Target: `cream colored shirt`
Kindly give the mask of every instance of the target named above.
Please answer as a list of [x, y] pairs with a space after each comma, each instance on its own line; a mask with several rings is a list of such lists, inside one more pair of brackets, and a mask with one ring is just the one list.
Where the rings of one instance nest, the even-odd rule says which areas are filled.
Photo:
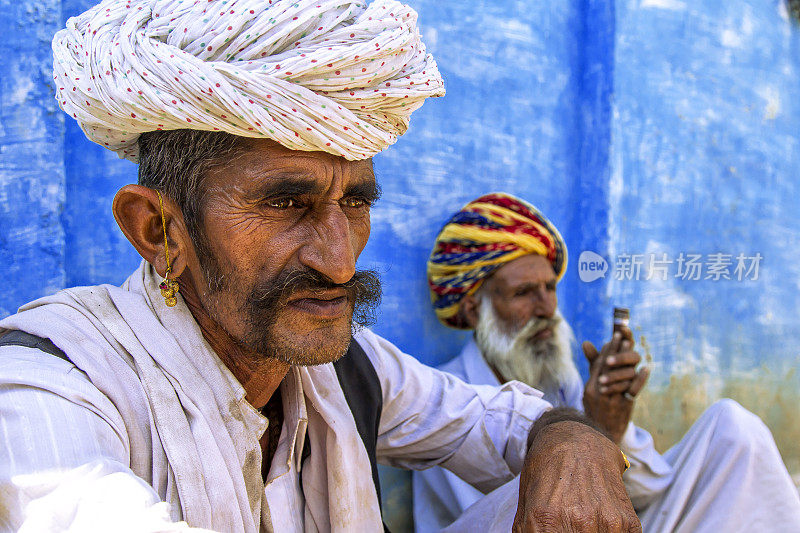
[[[53, 339], [86, 373], [72, 364], [38, 350], [21, 347], [0, 347], [0, 509], [0, 530], [55, 531], [176, 531], [196, 526], [221, 531], [371, 531], [381, 528], [367, 457], [331, 365], [292, 369], [280, 387], [284, 409], [284, 426], [266, 484], [261, 480], [259, 439], [269, 422], [244, 400], [244, 390], [203, 339], [186, 308], [157, 308], [157, 280], [145, 263], [122, 288], [101, 287], [110, 295], [109, 309], [94, 313], [91, 323], [83, 322], [84, 308], [58, 295], [27, 306], [28, 311], [0, 321], [0, 327], [21, 329]], [[440, 464], [487, 491], [507, 482], [522, 468], [528, 429], [549, 405], [535, 390], [514, 382], [500, 387], [473, 386], [423, 365], [371, 331], [363, 329], [356, 337], [375, 367], [381, 383], [383, 403], [377, 446], [378, 462], [415, 469]], [[300, 464], [304, 439], [310, 439], [310, 456]], [[112, 311], [125, 319], [103, 330]], [[162, 401], [161, 388], [167, 387], [177, 400]], [[93, 339], [80, 354], [76, 348], [88, 338]], [[150, 353], [140, 355], [138, 343]]]

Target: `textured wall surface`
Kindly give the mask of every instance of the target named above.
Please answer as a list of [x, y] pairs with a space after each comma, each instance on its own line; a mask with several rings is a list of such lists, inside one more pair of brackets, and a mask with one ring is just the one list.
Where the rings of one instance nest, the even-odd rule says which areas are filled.
[[[385, 292], [376, 330], [425, 362], [439, 364], [458, 352], [466, 335], [440, 327], [430, 308], [423, 269], [433, 238], [448, 215], [475, 196], [502, 189], [528, 198], [551, 218], [567, 240], [571, 263], [558, 291], [562, 309], [579, 338], [601, 343], [610, 331], [612, 305], [630, 306], [633, 325], [653, 368], [652, 381], [637, 408], [636, 420], [652, 431], [661, 450], [674, 443], [707, 404], [729, 395], [765, 418], [792, 472], [800, 472], [799, 378], [795, 370], [800, 360], [800, 218], [799, 141], [800, 29], [790, 21], [784, 0], [567, 0], [553, 3], [522, 0], [407, 0], [418, 11], [426, 43], [437, 58], [449, 94], [427, 103], [414, 115], [409, 133], [374, 162], [385, 195], [373, 210], [373, 235], [359, 263], [382, 273]], [[84, 0], [1, 0], [0, 26], [6, 35], [0, 49], [0, 317], [28, 300], [72, 284], [120, 283], [139, 261], [109, 212], [113, 195], [120, 186], [135, 180], [135, 166], [86, 141], [78, 127], [58, 110], [52, 97], [50, 39], [66, 18], [92, 4]], [[579, 255], [589, 249], [608, 261], [607, 277], [586, 283], [579, 279]], [[679, 255], [698, 254], [703, 264], [699, 280], [677, 275]], [[738, 281], [736, 256], [762, 256], [757, 280], [751, 271]], [[715, 280], [708, 268], [712, 254], [730, 255], [726, 279]], [[637, 276], [617, 268], [627, 256], [643, 263]], [[674, 261], [649, 270], [650, 255]], [[409, 525], [400, 514], [400, 531]]]
[[[137, 168], [135, 164], [119, 159], [117, 155], [88, 141], [75, 121], [67, 117], [65, 126], [64, 163], [66, 179], [66, 194], [64, 214], [62, 218], [65, 234], [65, 277], [67, 286], [86, 285], [102, 283], [120, 284], [135, 267], [141, 259], [119, 229], [110, 210], [111, 203], [116, 192], [123, 184], [136, 182]], [[62, 0], [63, 11], [62, 24], [69, 17], [84, 11], [96, 3], [90, 0]]]
[[[667, 279], [611, 279], [607, 290], [612, 300], [629, 306], [654, 362], [651, 385], [637, 416], [644, 426], [652, 428], [657, 444], [666, 448], [712, 400], [730, 395], [761, 416], [772, 429], [792, 471], [800, 472], [800, 431], [797, 427], [800, 383], [796, 371], [800, 357], [800, 320], [796, 317], [800, 304], [800, 180], [796, 179], [800, 164], [800, 108], [797, 97], [800, 86], [800, 32], [790, 21], [783, 1], [689, 2], [670, 0], [630, 0], [616, 2], [616, 38], [608, 228], [609, 262], [623, 254], [643, 254], [643, 278], [650, 254], [674, 260], [692, 253], [702, 255], [704, 267], [699, 280], [677, 278], [678, 264], [669, 265]], [[737, 256], [762, 256], [758, 278], [736, 274]], [[730, 256], [729, 281], [707, 269], [715, 254]]]
[[383, 273], [385, 295], [377, 330], [425, 362], [440, 363], [459, 352], [465, 334], [447, 330], [434, 319], [424, 274], [425, 264], [436, 234], [448, 217], [465, 203], [489, 191], [506, 190], [524, 196], [547, 213], [558, 227], [569, 228], [573, 207], [563, 200], [572, 196], [577, 180], [579, 140], [578, 78], [580, 13], [569, 1], [552, 4], [521, 1], [450, 2], [420, 1], [411, 3], [419, 10], [425, 41], [437, 59], [448, 92], [445, 98], [427, 102], [413, 117], [410, 132], [393, 147], [375, 158], [376, 172], [385, 194], [373, 212], [373, 234], [361, 262]]
[[21, 303], [64, 287], [66, 279], [64, 274], [65, 234], [60, 219], [65, 199], [64, 150], [64, 118], [52, 96], [51, 80], [52, 62], [49, 44], [60, 23], [60, 1], [41, 1], [3, 2], [0, 11], [0, 25], [5, 37], [0, 44], [0, 269], [0, 317], [12, 313]]

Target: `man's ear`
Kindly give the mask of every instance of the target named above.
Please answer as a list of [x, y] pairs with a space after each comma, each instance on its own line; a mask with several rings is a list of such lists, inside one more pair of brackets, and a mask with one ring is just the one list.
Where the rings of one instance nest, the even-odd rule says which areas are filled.
[[[121, 188], [115, 196], [112, 209], [116, 220], [123, 233], [143, 258], [153, 266], [161, 277], [166, 277], [167, 265], [164, 232], [162, 221], [162, 210], [157, 192], [153, 189], [135, 184], [130, 184]], [[169, 247], [169, 261], [172, 269], [171, 278], [177, 278], [187, 266], [188, 248], [190, 242], [181, 211], [175, 203], [162, 194], [163, 206], [163, 215]]]
[[465, 323], [470, 329], [475, 329], [478, 323], [479, 313], [479, 306], [480, 302], [479, 297], [477, 297], [473, 294], [465, 295], [461, 301], [460, 312]]

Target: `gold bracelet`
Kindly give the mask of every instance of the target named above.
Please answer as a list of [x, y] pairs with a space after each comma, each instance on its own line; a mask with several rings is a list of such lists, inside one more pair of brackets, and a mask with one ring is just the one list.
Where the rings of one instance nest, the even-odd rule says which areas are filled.
[[625, 466], [625, 470], [623, 470], [623, 473], [629, 469], [631, 465], [625, 453], [621, 450], [620, 451], [620, 452], [622, 455], [624, 462]]

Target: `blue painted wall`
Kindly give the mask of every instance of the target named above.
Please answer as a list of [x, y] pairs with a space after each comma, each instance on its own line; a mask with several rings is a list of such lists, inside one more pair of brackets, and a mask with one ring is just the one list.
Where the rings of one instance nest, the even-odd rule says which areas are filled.
[[[800, 431], [798, 425], [800, 342], [800, 210], [800, 140], [800, 108], [797, 97], [800, 86], [800, 27], [789, 17], [784, 0], [713, 1], [655, 0], [617, 0], [616, 21], [608, 194], [607, 255], [610, 261], [622, 254], [665, 254], [674, 261], [683, 253], [701, 254], [707, 267], [709, 254], [731, 254], [730, 280], [709, 279], [705, 268], [699, 281], [676, 278], [677, 264], [672, 264], [666, 280], [618, 280], [612, 277], [605, 290], [610, 299], [629, 306], [652, 363], [652, 380], [636, 412], [637, 421], [652, 430], [658, 446], [665, 447], [675, 441], [710, 402], [721, 397], [732, 397], [761, 416], [773, 432], [791, 472], [800, 472]], [[736, 279], [735, 270], [737, 255], [762, 256], [758, 279]]]
[[51, 84], [52, 61], [49, 44], [55, 31], [60, 27], [60, 3], [54, 0], [41, 2], [3, 2], [0, 12], [0, 28], [6, 38], [0, 42], [0, 272], [0, 315], [6, 316], [27, 300], [62, 288], [65, 284], [65, 233], [60, 218], [65, 197], [64, 148], [64, 119], [54, 100]]
[[[611, 305], [628, 305], [654, 370], [649, 395], [641, 403], [636, 417], [653, 430], [660, 447], [669, 445], [707, 403], [725, 394], [734, 396], [766, 419], [793, 469], [800, 471], [797, 364], [800, 358], [800, 258], [799, 108], [800, 29], [790, 21], [783, 0], [568, 0], [554, 3], [519, 0], [408, 0], [419, 11], [423, 34], [445, 77], [448, 96], [427, 103], [414, 115], [409, 133], [374, 161], [385, 195], [373, 212], [373, 235], [360, 263], [383, 273], [385, 296], [376, 330], [428, 363], [439, 363], [457, 353], [466, 336], [438, 325], [429, 304], [423, 269], [434, 236], [448, 215], [467, 201], [490, 190], [506, 190], [525, 197], [549, 215], [569, 243], [570, 267], [558, 291], [562, 309], [580, 338], [601, 342], [610, 328]], [[109, 208], [116, 189], [135, 180], [135, 166], [86, 141], [74, 122], [64, 118], [52, 99], [50, 38], [69, 16], [84, 10], [91, 2], [75, 0], [4, 0], [0, 18], [0, 126], [0, 317], [28, 300], [74, 284], [120, 283], [139, 261], [115, 224]], [[619, 254], [666, 254], [674, 260], [681, 253], [763, 255], [758, 281], [614, 280], [614, 263]], [[588, 283], [578, 280], [577, 259], [583, 249], [598, 252], [611, 263], [607, 278]]]
[[[502, 190], [515, 193], [540, 206], [568, 238], [574, 216], [572, 202], [580, 182], [581, 110], [577, 105], [581, 97], [581, 10], [578, 2], [536, 3], [522, 1], [450, 2], [420, 1], [411, 3], [419, 10], [424, 40], [436, 58], [448, 89], [446, 98], [429, 101], [412, 118], [411, 131], [392, 148], [375, 158], [376, 171], [385, 193], [373, 212], [373, 235], [361, 261], [383, 273], [385, 295], [377, 330], [427, 363], [441, 363], [459, 352], [466, 335], [440, 326], [432, 311], [424, 271], [434, 238], [449, 215], [469, 201], [489, 191]], [[575, 305], [575, 297], [561, 290], [565, 309]]]
[[650, 331], [650, 344], [666, 371], [654, 377], [663, 380], [671, 373], [691, 368], [707, 372], [743, 372], [765, 365], [782, 374], [798, 364], [800, 325], [796, 311], [800, 308], [800, 180], [796, 179], [800, 166], [800, 105], [797, 97], [800, 86], [800, 31], [789, 22], [783, 1], [716, 2], [686, 2], [674, 0], [617, 1], [618, 41], [614, 82], [614, 111], [609, 226], [610, 253], [665, 253], [673, 259], [681, 253], [733, 254], [733, 272], [736, 254], [763, 255], [759, 280], [686, 281], [678, 279], [645, 282], [625, 281], [611, 282], [610, 294], [635, 306], [633, 312]]

